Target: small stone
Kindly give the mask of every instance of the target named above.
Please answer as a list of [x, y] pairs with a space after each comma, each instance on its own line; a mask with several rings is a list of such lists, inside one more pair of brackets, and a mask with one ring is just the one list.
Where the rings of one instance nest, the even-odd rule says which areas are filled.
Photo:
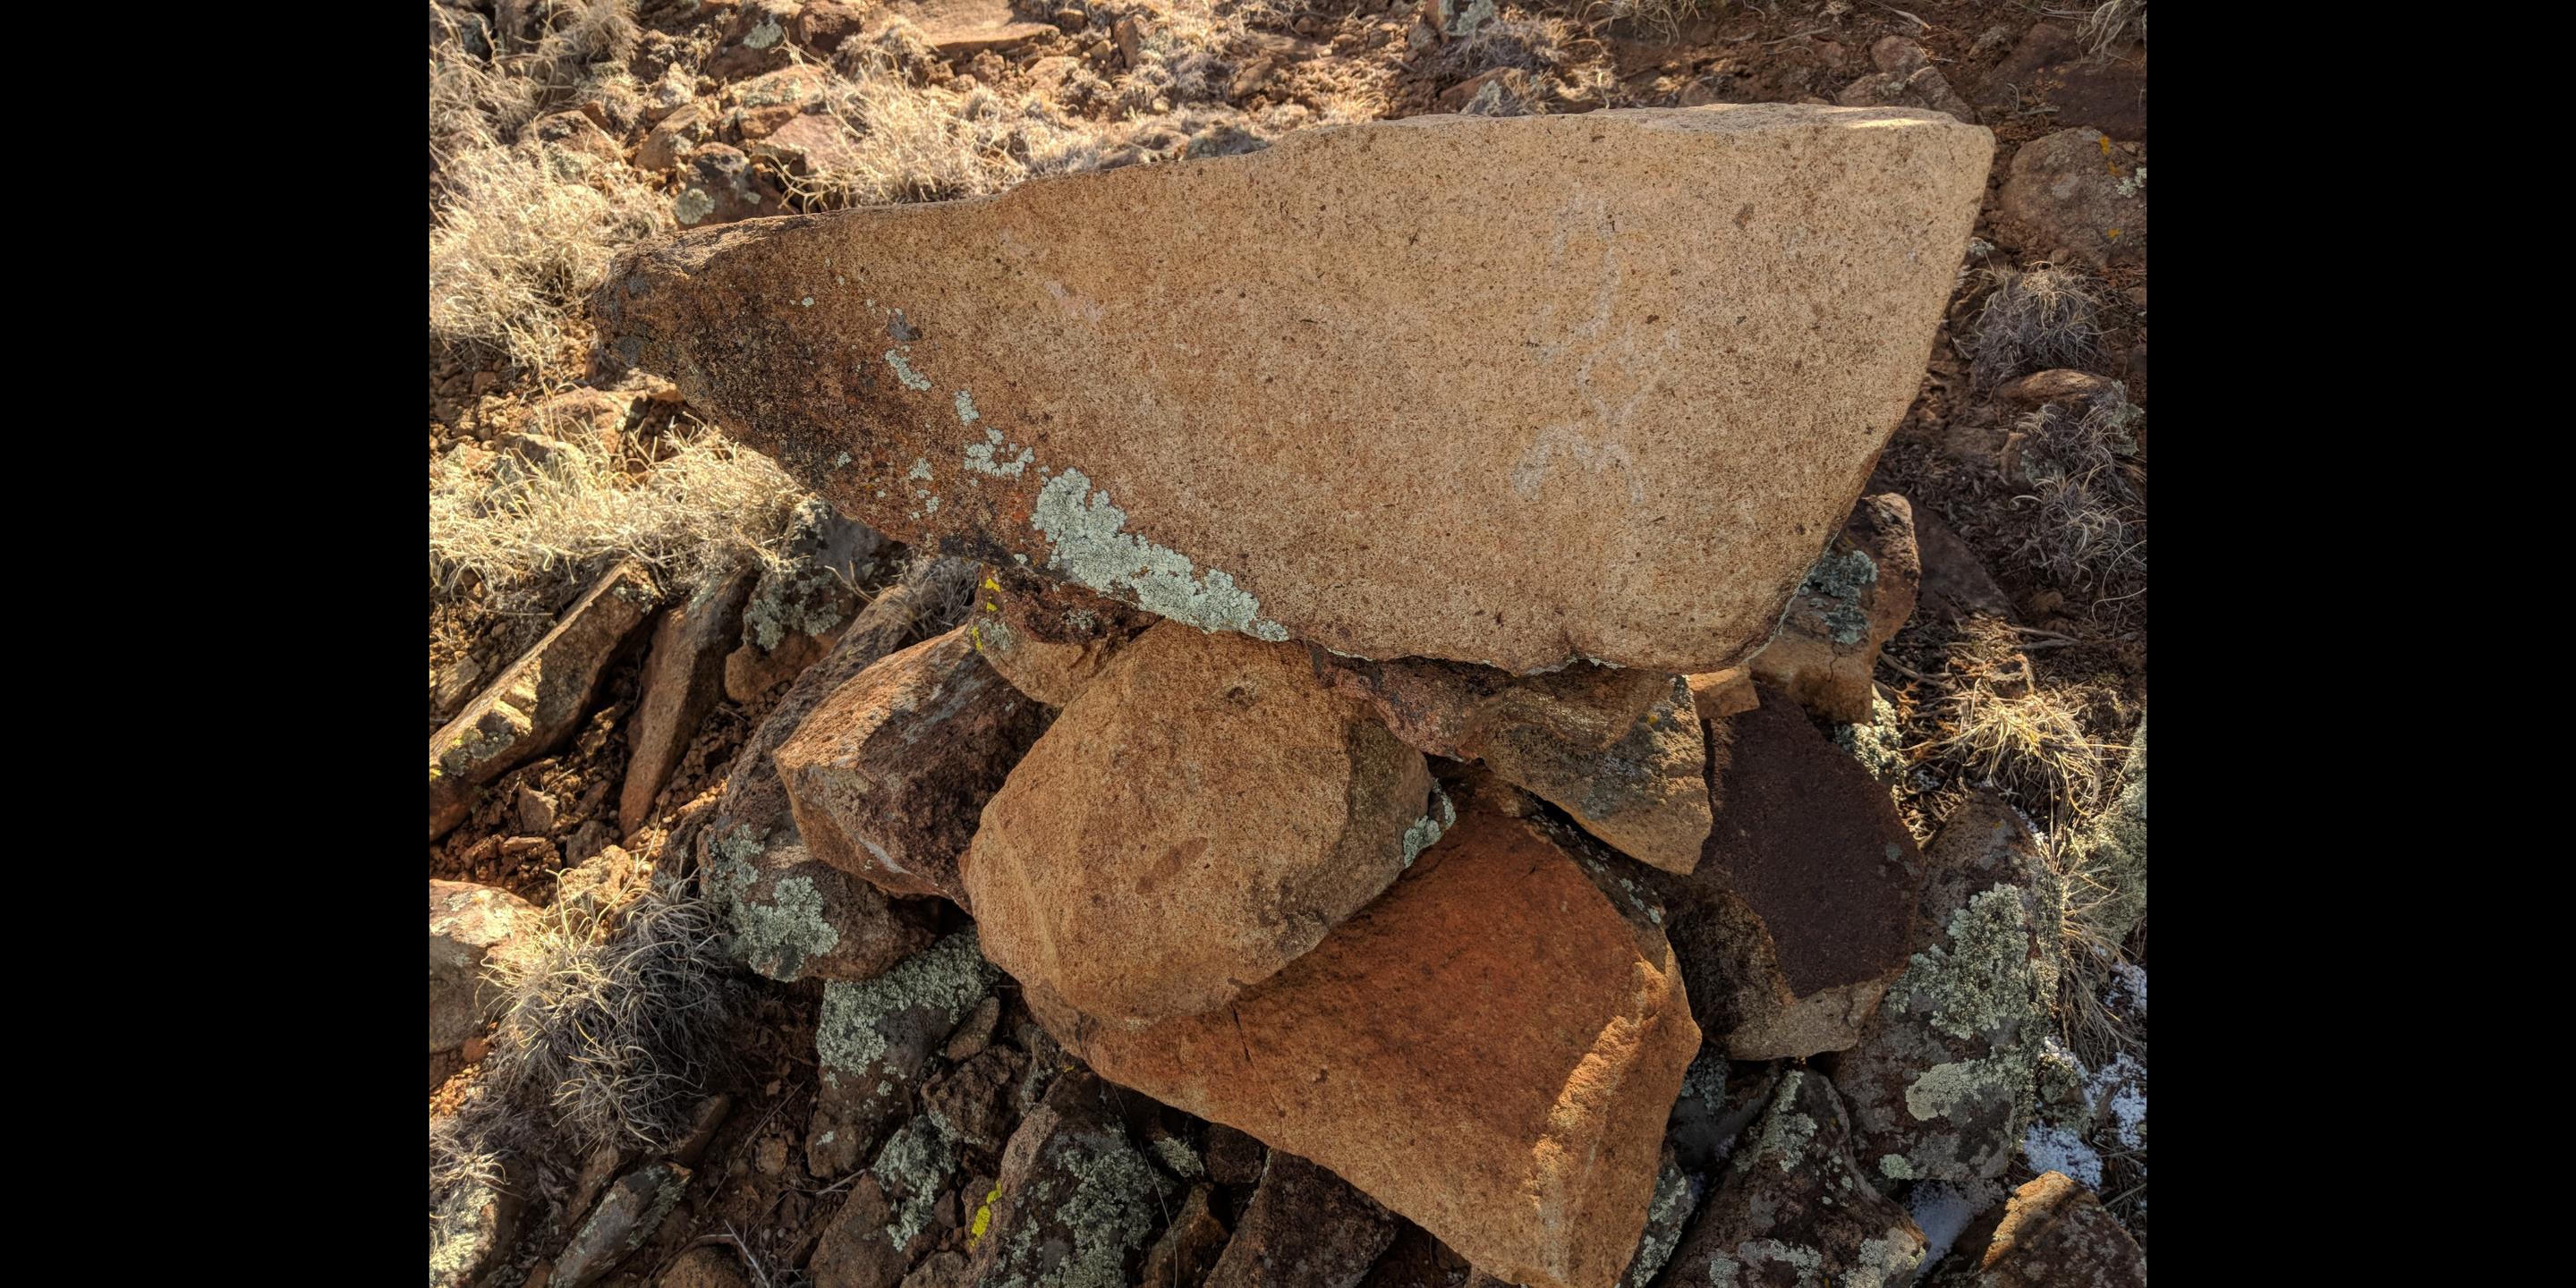
[[2060, 131], [2026, 143], [2015, 153], [1996, 200], [1996, 220], [2021, 232], [2023, 246], [2056, 245], [2061, 252], [2097, 269], [2113, 265], [2142, 264], [2146, 258], [2147, 204], [2144, 188], [2136, 183], [2141, 167], [2127, 145], [2116, 145], [2098, 130], [2085, 128]]
[[1202, 1183], [1192, 1187], [1166, 1229], [1147, 1256], [1138, 1284], [1146, 1288], [1196, 1288], [1205, 1281], [1228, 1246], [1228, 1230], [1211, 1210], [1212, 1188]]
[[612, 1186], [555, 1262], [552, 1282], [566, 1288], [581, 1288], [606, 1274], [650, 1239], [680, 1200], [692, 1173], [687, 1168], [668, 1162], [654, 1162], [628, 1174]]
[[1926, 1282], [1928, 1288], [2147, 1288], [2147, 1258], [2135, 1241], [2089, 1189], [2053, 1170], [2020, 1187], [2006, 1203], [1970, 1225], [1938, 1272]]
[[756, 572], [746, 567], [706, 583], [689, 598], [666, 612], [653, 633], [634, 711], [628, 726], [629, 757], [619, 796], [618, 823], [621, 834], [632, 836], [651, 820], [651, 806], [676, 769], [700, 723], [722, 697], [724, 659], [741, 630], [741, 618], [756, 580]]
[[489, 688], [429, 739], [429, 840], [434, 841], [465, 819], [484, 786], [511, 770], [552, 750], [575, 733], [608, 669], [660, 605], [660, 594], [641, 566], [623, 562], [602, 577], [564, 615], [558, 624], [495, 679]]
[[1309, 1284], [1356, 1284], [1393, 1241], [1399, 1221], [1382, 1206], [1330, 1172], [1290, 1153], [1270, 1151], [1266, 1171], [1207, 1281], [1211, 1288], [1304, 1288]]
[[1749, 662], [1753, 678], [1780, 691], [1818, 717], [1837, 723], [1866, 722], [1871, 716], [1878, 657], [1883, 646], [1901, 630], [1912, 613], [1921, 576], [1911, 504], [1903, 495], [1889, 493], [1864, 498], [1792, 599], [1775, 638]]
[[986, 1049], [990, 1044], [1000, 1016], [1001, 1004], [999, 997], [987, 997], [950, 1035], [941, 1053], [951, 1061], [966, 1061]]
[[539, 917], [535, 906], [502, 889], [432, 879], [429, 883], [429, 1049], [432, 1056], [455, 1050], [478, 1035], [499, 1015], [507, 999], [482, 978], [482, 969], [489, 956]]
[[989, 800], [1048, 725], [1048, 712], [985, 665], [966, 626], [878, 660], [828, 695], [772, 755], [801, 836], [814, 855], [897, 896], [939, 896], [974, 911], [958, 869]]
[[969, 1280], [981, 1284], [1025, 1284], [1035, 1288], [1069, 1288], [1132, 1283], [1180, 1187], [1156, 1167], [1132, 1144], [1099, 1079], [1077, 1072], [1061, 1076], [1012, 1137], [1003, 1159], [997, 1197], [975, 1219], [985, 1226], [974, 1238]]
[[1792, 1069], [1784, 1073], [1766, 1111], [1738, 1145], [1665, 1270], [1667, 1283], [1900, 1284], [1908, 1282], [1925, 1257], [1926, 1239], [1905, 1210], [1875, 1190], [1854, 1155], [1849, 1120], [1829, 1081], [1817, 1071]]

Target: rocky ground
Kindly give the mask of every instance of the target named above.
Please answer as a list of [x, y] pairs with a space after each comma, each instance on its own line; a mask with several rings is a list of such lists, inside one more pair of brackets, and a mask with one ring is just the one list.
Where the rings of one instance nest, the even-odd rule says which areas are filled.
[[[431, 1264], [433, 1285], [1443, 1284], [2143, 1283], [2145, 1242], [2146, 152], [2144, 0], [2062, 13], [2011, 3], [1347, 4], [438, 0], [430, 5]], [[771, 216], [999, 193], [1034, 177], [1242, 155], [1306, 128], [1441, 113], [1530, 117], [1721, 103], [1818, 103], [1940, 111], [1993, 132], [1992, 170], [1916, 396], [1770, 645], [1743, 664], [1695, 674], [1586, 666], [1520, 678], [1469, 663], [1363, 662], [1175, 626], [864, 526], [722, 432], [737, 427], [685, 373], [599, 359], [590, 301], [619, 251], [673, 233]], [[1082, 874], [1062, 862], [1161, 835], [1270, 837], [1298, 868], [1285, 912], [1225, 899], [1273, 874], [1212, 868]], [[1190, 893], [1192, 917], [1062, 917], [1081, 880]], [[1481, 1196], [1526, 1188], [1554, 1215], [1538, 1233]], [[1625, 1161], [1561, 1179], [1544, 1155], [1573, 1146]], [[1150, 788], [1226, 769], [1224, 804]], [[1559, 1096], [1611, 1066], [1597, 1100]]]

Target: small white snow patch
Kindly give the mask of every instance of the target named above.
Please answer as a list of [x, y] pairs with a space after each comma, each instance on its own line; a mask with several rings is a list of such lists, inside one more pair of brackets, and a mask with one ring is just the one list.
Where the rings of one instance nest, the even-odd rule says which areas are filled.
[[1927, 1244], [1920, 1264], [1925, 1267], [1935, 1266], [1944, 1258], [1970, 1223], [1980, 1214], [1981, 1205], [1968, 1194], [1948, 1182], [1926, 1181], [1915, 1186], [1907, 1196], [1907, 1210], [1924, 1235]]
[[2076, 1132], [2035, 1122], [2027, 1131], [2023, 1145], [2024, 1154], [2034, 1169], [2041, 1172], [2060, 1172], [2098, 1191], [2102, 1183], [2102, 1160]]

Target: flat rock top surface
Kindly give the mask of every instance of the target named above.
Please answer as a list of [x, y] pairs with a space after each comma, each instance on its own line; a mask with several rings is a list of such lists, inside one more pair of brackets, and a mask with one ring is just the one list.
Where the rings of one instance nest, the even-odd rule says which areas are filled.
[[732, 431], [872, 527], [1065, 578], [1180, 620], [1376, 658], [1426, 656], [1538, 671], [1581, 656], [1687, 674], [1732, 666], [1770, 636], [1785, 602], [1859, 494], [1875, 456], [1913, 398], [1987, 175], [1992, 135], [1944, 115], [1900, 109], [1749, 105], [1517, 118], [1427, 117], [1299, 132], [1256, 154], [1034, 181], [993, 199], [737, 223], [660, 242], [622, 259], [599, 296], [602, 344], [619, 359], [669, 374]]

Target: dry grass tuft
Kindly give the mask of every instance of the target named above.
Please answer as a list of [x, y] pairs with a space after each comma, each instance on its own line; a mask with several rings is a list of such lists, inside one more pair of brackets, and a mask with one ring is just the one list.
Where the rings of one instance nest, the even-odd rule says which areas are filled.
[[443, 200], [433, 212], [429, 238], [429, 330], [440, 341], [498, 353], [540, 375], [576, 341], [583, 309], [617, 249], [667, 228], [665, 205], [624, 166], [599, 165], [584, 170], [565, 165], [566, 153], [530, 141], [514, 146], [476, 146], [452, 156], [442, 170]]
[[1494, 18], [1477, 24], [1469, 33], [1452, 39], [1440, 54], [1441, 71], [1454, 78], [1462, 79], [1497, 68], [1515, 68], [1537, 72], [1553, 71], [1566, 67], [1575, 59], [1570, 47], [1579, 39], [1578, 31], [1562, 18], [1524, 16], [1513, 10], [1514, 16]]
[[581, 1154], [612, 1143], [646, 1151], [671, 1148], [687, 1133], [693, 1108], [736, 1070], [734, 1037], [747, 1012], [749, 994], [721, 945], [722, 923], [712, 907], [682, 881], [659, 882], [628, 906], [612, 912], [580, 911], [568, 903], [547, 909], [543, 926], [508, 941], [487, 967], [509, 1000], [482, 1073], [488, 1093], [550, 1123], [553, 1135]]
[[1973, 343], [1973, 375], [1980, 386], [1991, 386], [2040, 369], [2081, 368], [2099, 359], [2100, 307], [2090, 279], [2079, 271], [2041, 264], [2024, 271], [2006, 266], [1985, 270], [1993, 285], [1977, 319]]
[[1602, 0], [1596, 10], [1604, 23], [1626, 22], [1636, 29], [1671, 37], [1677, 35], [1681, 26], [1692, 18], [1724, 8], [1727, 0]]
[[2016, 555], [2067, 589], [2093, 592], [2097, 599], [2133, 597], [2145, 585], [2143, 467], [2136, 462], [2138, 446], [2133, 430], [2145, 415], [2116, 387], [2079, 413], [2058, 405], [2043, 406], [2021, 419], [2021, 470], [2033, 489], [2022, 499], [2035, 506], [2034, 522]]
[[[2142, 45], [2147, 39], [2147, 0], [2109, 0], [2085, 14], [2076, 36], [2097, 59], [2124, 42], [2131, 30]], [[2073, 11], [2062, 16], [2073, 16], [2084, 11]]]
[[633, 447], [623, 459], [560, 451], [536, 466], [509, 456], [481, 467], [461, 463], [467, 454], [453, 453], [431, 462], [429, 568], [432, 601], [447, 600], [478, 586], [482, 603], [492, 611], [547, 613], [609, 558], [632, 557], [654, 568], [668, 586], [691, 588], [746, 559], [769, 559], [802, 492], [769, 460], [704, 430], [665, 440], [666, 454], [652, 460]]
[[598, 77], [616, 74], [639, 40], [633, 0], [503, 0], [497, 22], [432, 2], [429, 7], [430, 148], [433, 174], [458, 152], [509, 141], [526, 122], [575, 97]]
[[1035, 175], [1094, 169], [1099, 165], [1099, 138], [1077, 123], [1063, 121], [1033, 96], [1014, 103], [982, 86], [964, 95], [911, 83], [905, 69], [902, 36], [910, 30], [900, 24], [866, 56], [841, 59], [843, 75], [835, 81], [825, 112], [843, 128], [844, 150], [807, 176], [789, 179], [790, 193], [809, 209], [945, 200], [996, 193]]
[[2101, 793], [2104, 746], [2085, 733], [2081, 692], [2042, 688], [2033, 682], [2028, 657], [2007, 625], [1980, 618], [1963, 626], [1961, 638], [1950, 650], [1948, 672], [1953, 685], [1934, 712], [1937, 735], [1911, 751], [1911, 759], [1943, 761], [1954, 769], [1994, 783], [2024, 803], [2048, 803], [2053, 809], [2036, 811], [2064, 820], [2085, 817]]

